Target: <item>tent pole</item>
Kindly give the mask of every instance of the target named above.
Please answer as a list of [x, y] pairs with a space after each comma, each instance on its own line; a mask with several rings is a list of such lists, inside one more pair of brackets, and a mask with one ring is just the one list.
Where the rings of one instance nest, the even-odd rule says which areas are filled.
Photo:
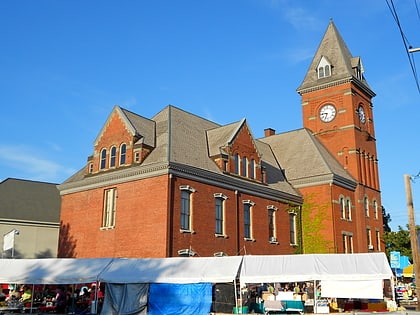
[[237, 300], [237, 286], [236, 279], [234, 279], [234, 293], [235, 301], [235, 305], [236, 309], [238, 307]]
[[316, 315], [317, 313], [317, 291], [316, 280], [314, 280], [314, 302], [313, 311]]
[[33, 283], [32, 285], [32, 289], [31, 300], [30, 309], [30, 313], [32, 313], [33, 307], [33, 303], [34, 297], [35, 291], [34, 293], [35, 289], [34, 290], [35, 285]]

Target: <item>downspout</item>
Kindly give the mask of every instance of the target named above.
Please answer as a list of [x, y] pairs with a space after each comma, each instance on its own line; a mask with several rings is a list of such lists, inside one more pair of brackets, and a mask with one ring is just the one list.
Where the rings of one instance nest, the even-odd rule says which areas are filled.
[[169, 176], [168, 183], [168, 189], [167, 212], [167, 244], [166, 249], [167, 247], [166, 257], [171, 257], [172, 253], [173, 245], [173, 218], [174, 212], [172, 208], [173, 207], [173, 203], [172, 199], [174, 195], [173, 190], [173, 176], [170, 172], [171, 156], [171, 105], [168, 108], [168, 122], [167, 126], [168, 130], [168, 141], [167, 154], [168, 172]]
[[239, 194], [238, 190], [235, 190], [236, 204], [236, 250], [237, 256], [240, 252], [240, 233], [239, 214]]
[[173, 174], [170, 173], [168, 177], [168, 181], [167, 210], [167, 236], [166, 257], [171, 257], [173, 248], [173, 235], [174, 225], [173, 227], [174, 222], [173, 218], [174, 212], [173, 205], [174, 191], [173, 178]]
[[337, 243], [335, 218], [334, 213], [334, 204], [332, 196], [333, 191], [332, 187], [332, 183], [330, 181], [330, 191], [331, 207], [332, 219], [333, 231], [334, 249], [334, 253], [337, 253], [338, 251]]

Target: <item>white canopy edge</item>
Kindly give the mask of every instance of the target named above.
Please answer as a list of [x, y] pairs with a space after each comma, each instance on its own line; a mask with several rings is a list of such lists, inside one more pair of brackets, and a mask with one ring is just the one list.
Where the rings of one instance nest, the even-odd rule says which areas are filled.
[[242, 266], [240, 273], [240, 280], [241, 284], [251, 283], [272, 282], [287, 282], [321, 280], [362, 280], [391, 279], [393, 274], [386, 257], [385, 253], [380, 252], [376, 253], [346, 254], [310, 254], [302, 255], [244, 256]]
[[205, 257], [148, 258], [138, 259], [124, 258], [46, 259], [0, 259], [0, 283], [53, 284], [68, 284], [87, 283], [97, 281], [112, 283], [189, 283], [210, 282], [214, 283], [231, 282], [239, 277], [241, 283], [282, 282], [294, 282], [316, 280], [366, 280], [391, 279], [392, 271], [384, 253], [368, 253], [364, 254], [329, 254], [250, 256]]

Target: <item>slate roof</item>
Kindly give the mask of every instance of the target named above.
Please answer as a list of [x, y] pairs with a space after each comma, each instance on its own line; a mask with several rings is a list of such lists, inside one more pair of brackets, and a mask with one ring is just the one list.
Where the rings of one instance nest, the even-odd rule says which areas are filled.
[[[217, 152], [219, 144], [227, 144], [237, 132], [239, 128], [245, 121], [238, 122], [223, 126], [173, 106], [169, 105], [150, 119], [155, 123], [156, 131], [155, 147], [140, 165], [108, 172], [104, 172], [88, 177], [84, 177], [85, 167], [58, 187], [63, 190], [69, 187], [96, 185], [101, 181], [112, 180], [119, 176], [127, 180], [127, 174], [135, 169], [149, 171], [161, 167], [167, 167], [200, 177], [204, 180], [214, 180], [230, 187], [242, 187], [245, 191], [264, 193], [278, 196], [277, 198], [289, 199], [299, 203], [301, 196], [299, 192], [293, 188], [283, 175], [274, 155], [269, 146], [254, 139], [257, 149], [263, 160], [262, 164], [269, 171], [268, 183], [264, 184], [224, 173], [210, 157], [209, 152]], [[142, 119], [130, 111], [130, 120]], [[126, 114], [125, 110], [121, 108], [120, 113]], [[142, 134], [142, 130], [136, 130], [137, 134]]]
[[59, 192], [56, 184], [10, 178], [0, 182], [0, 220], [18, 220], [55, 223], [60, 223], [60, 205], [61, 201]]
[[297, 188], [319, 184], [334, 183], [354, 190], [357, 184], [355, 180], [330, 153], [321, 142], [316, 139], [309, 130], [303, 128], [297, 130], [274, 135], [259, 140], [269, 145], [273, 151], [275, 156], [284, 170], [285, 175], [289, 182]]
[[[374, 97], [375, 94], [370, 88], [364, 77], [360, 80], [356, 77], [353, 67], [359, 64], [362, 69], [363, 67], [360, 57], [353, 57], [351, 53], [343, 39], [332, 20], [331, 20], [329, 24], [322, 40], [314, 56], [303, 81], [297, 90], [300, 94], [303, 91], [316, 87], [320, 88], [325, 84], [339, 81], [347, 79], [358, 82], [363, 87]], [[325, 57], [331, 62], [332, 67], [331, 76], [318, 79], [317, 67], [323, 55]]]

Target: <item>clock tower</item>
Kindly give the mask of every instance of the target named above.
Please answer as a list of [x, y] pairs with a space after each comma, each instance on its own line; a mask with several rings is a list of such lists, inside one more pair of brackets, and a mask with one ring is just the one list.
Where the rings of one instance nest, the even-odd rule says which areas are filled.
[[[375, 95], [368, 84], [364, 76], [364, 67], [360, 57], [353, 57], [333, 22], [331, 20], [302, 83], [297, 90], [301, 97], [303, 120], [303, 126], [311, 132], [330, 152], [356, 181], [357, 185], [356, 189], [351, 197], [353, 215], [351, 221], [356, 225], [357, 235], [354, 239], [359, 252], [368, 251], [372, 249], [384, 251], [384, 247], [374, 241], [381, 239], [383, 231], [377, 154], [374, 124], [372, 99]], [[338, 195], [336, 200], [333, 195], [333, 202], [338, 200]]]

